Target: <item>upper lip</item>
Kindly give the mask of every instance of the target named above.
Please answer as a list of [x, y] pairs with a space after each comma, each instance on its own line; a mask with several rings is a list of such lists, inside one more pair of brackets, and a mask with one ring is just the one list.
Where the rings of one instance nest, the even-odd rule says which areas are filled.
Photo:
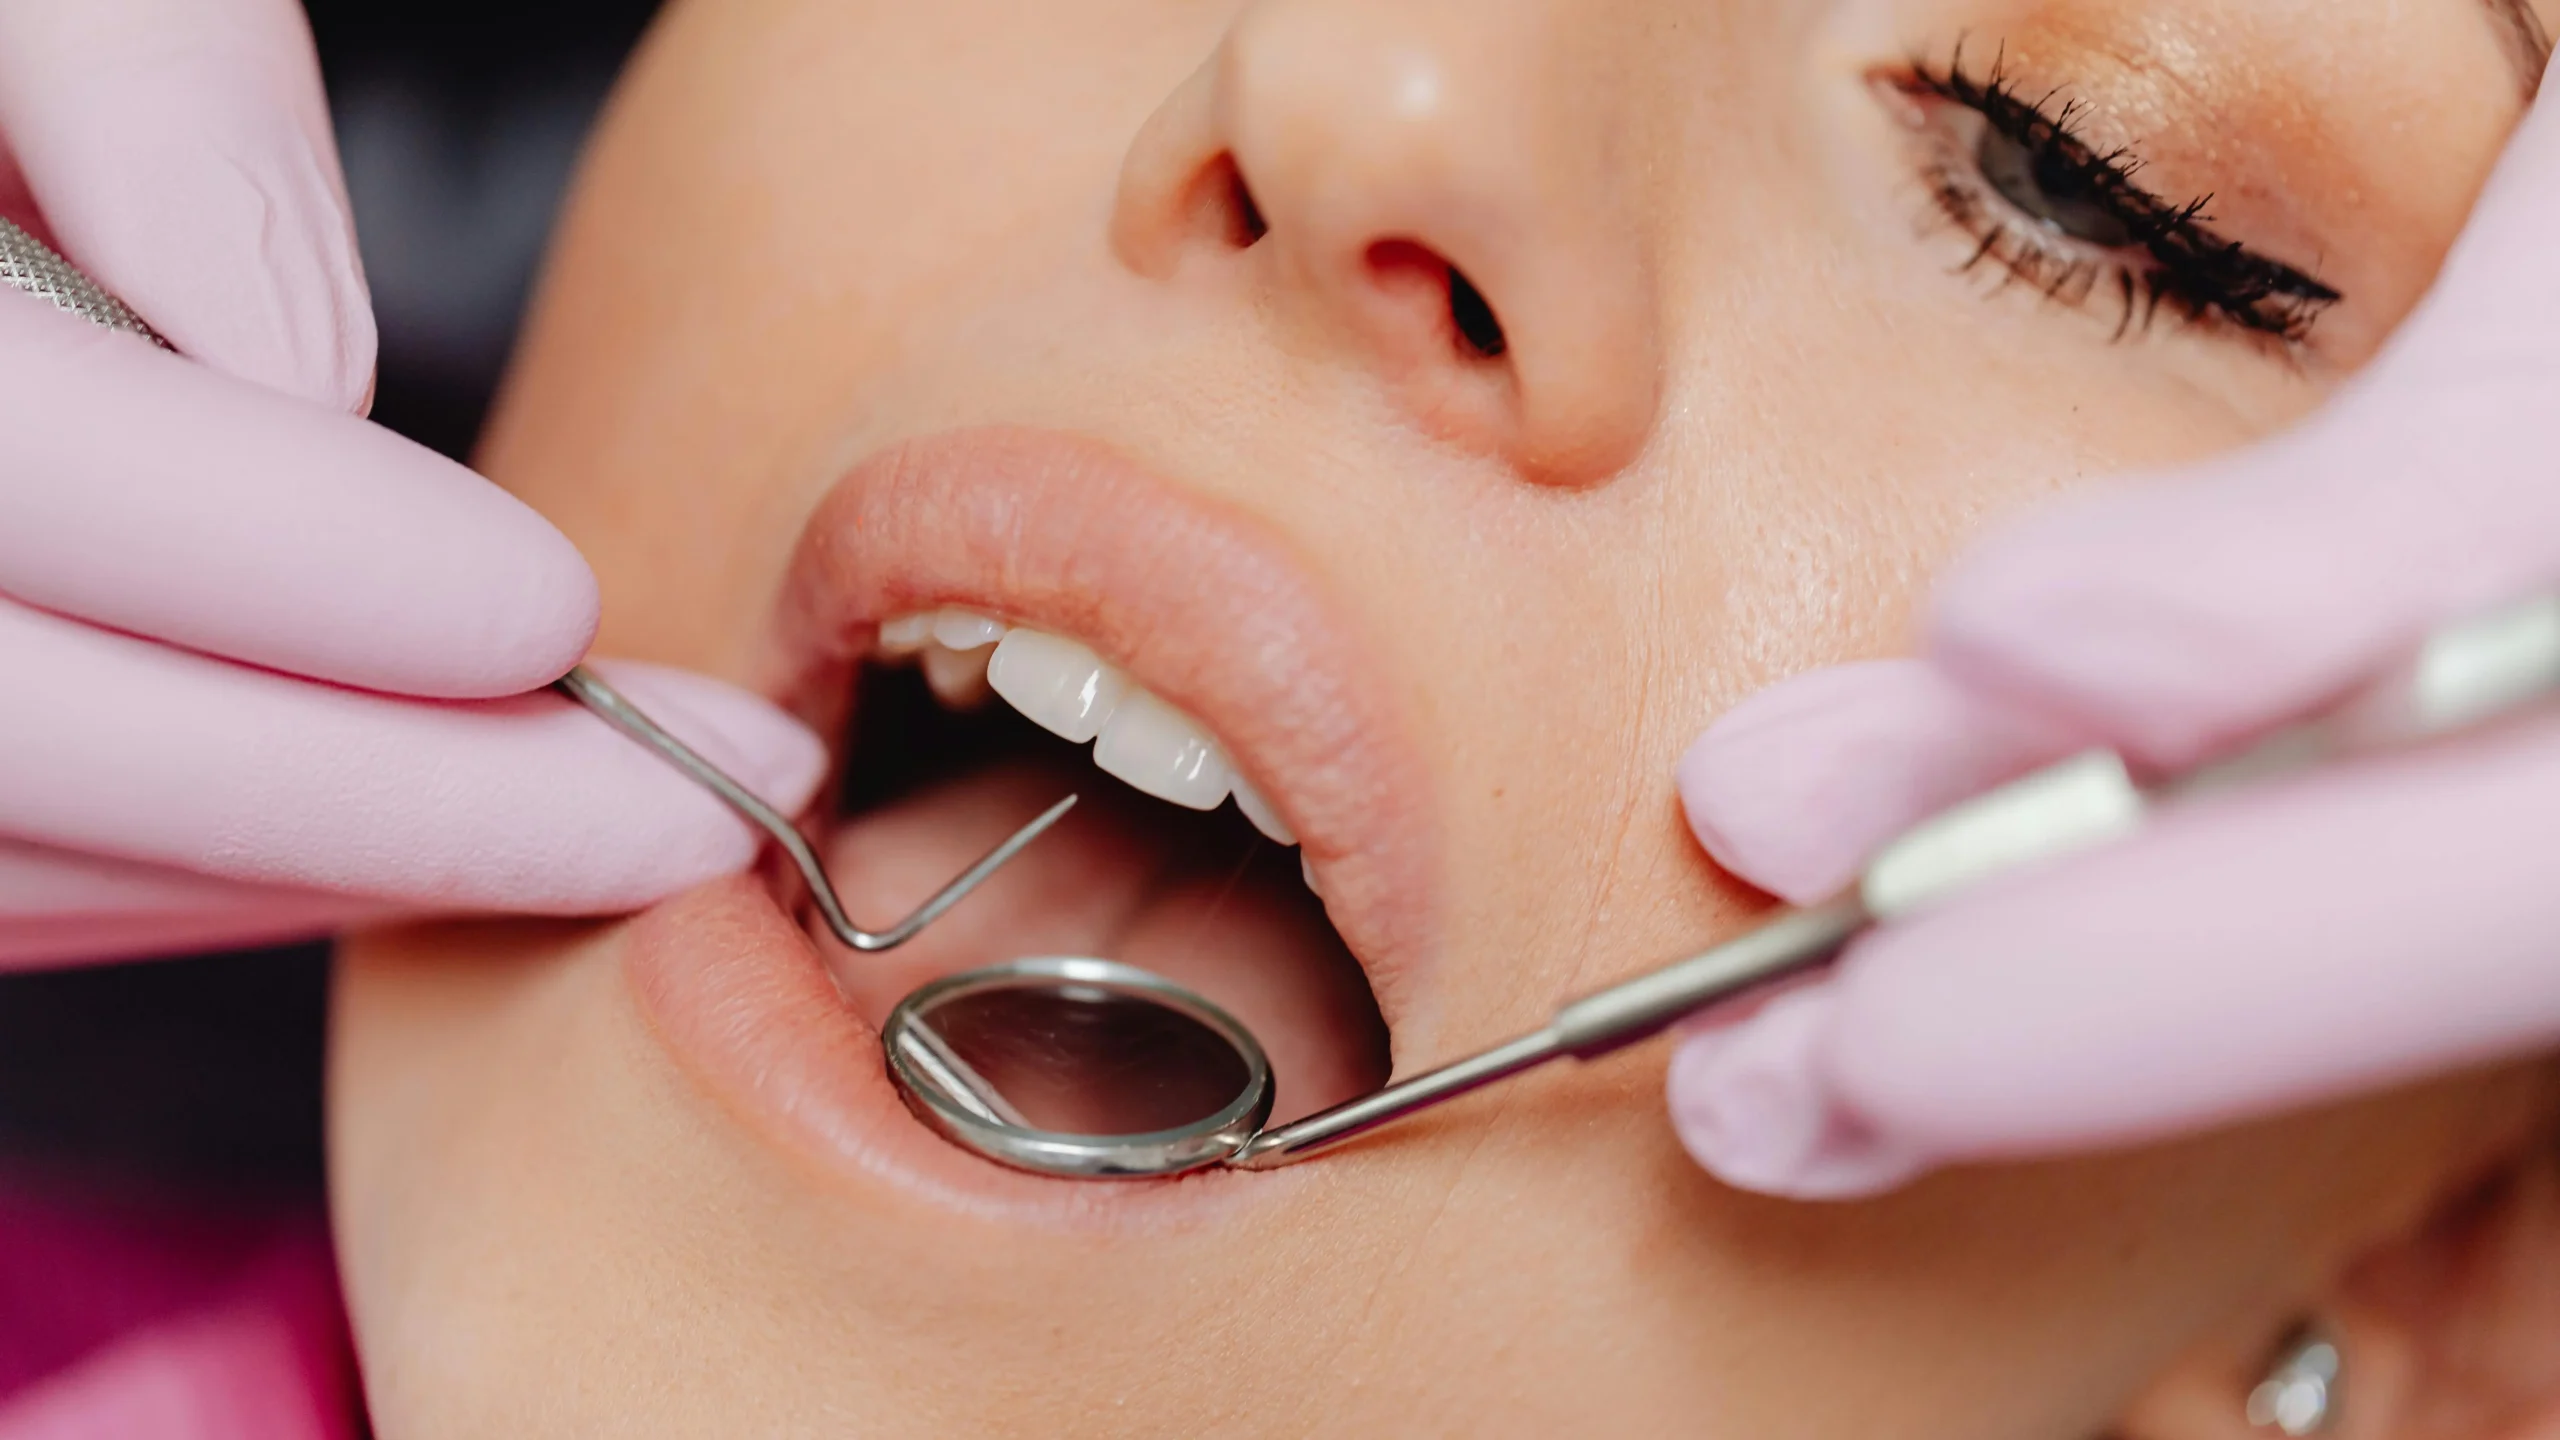
[[1052, 432], [985, 428], [908, 441], [855, 465], [819, 504], [800, 537], [777, 616], [769, 698], [839, 734], [852, 673], [884, 619], [950, 605], [1080, 640], [1211, 729], [1236, 765], [1284, 815], [1317, 873], [1332, 921], [1364, 968], [1392, 1031], [1436, 942], [1436, 846], [1419, 747], [1364, 644], [1277, 533], [1240, 512], [1159, 479], [1100, 442]]

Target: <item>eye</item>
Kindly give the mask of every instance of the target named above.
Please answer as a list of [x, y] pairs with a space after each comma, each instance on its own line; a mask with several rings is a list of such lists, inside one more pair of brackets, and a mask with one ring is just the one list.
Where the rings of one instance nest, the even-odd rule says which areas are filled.
[[2033, 147], [2008, 134], [1985, 125], [1976, 150], [1976, 161], [1985, 182], [2024, 215], [2055, 231], [2094, 246], [2115, 250], [2136, 243], [2135, 231], [2080, 170], [2067, 163], [2053, 146]]
[[2057, 91], [2031, 102], [2015, 91], [1998, 62], [1979, 80], [1966, 71], [1961, 46], [1942, 71], [1915, 59], [1909, 71], [1882, 80], [1905, 97], [1923, 146], [1921, 164], [1936, 210], [1971, 236], [1976, 244], [1963, 270], [1993, 263], [2050, 299], [2080, 306], [2108, 296], [2117, 307], [2117, 336], [2147, 327], [2163, 308], [2188, 322], [2299, 346], [2321, 313], [2342, 298], [2338, 291], [2303, 272], [2225, 237], [2210, 226], [2209, 196], [2173, 204], [2136, 181], [2140, 161], [2127, 151], [2099, 152], [2082, 137], [2089, 110], [2080, 102], [2053, 103]]

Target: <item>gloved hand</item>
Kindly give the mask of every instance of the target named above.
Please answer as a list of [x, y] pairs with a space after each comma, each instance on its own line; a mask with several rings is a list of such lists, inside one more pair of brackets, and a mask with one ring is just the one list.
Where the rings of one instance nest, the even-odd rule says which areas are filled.
[[[1806, 1198], [1871, 1193], [1940, 1164], [2088, 1149], [2177, 1133], [2554, 1044], [2560, 1025], [2560, 724], [2547, 719], [2173, 810], [2130, 841], [1988, 885], [1854, 944], [1827, 980], [1775, 1000], [1754, 1018], [1686, 1039], [1668, 1081], [1675, 1125], [1700, 1162], [1740, 1186]], [[2244, 454], [2063, 502], [1984, 542], [1939, 582], [1922, 658], [1843, 667], [1776, 686], [1724, 716], [1683, 760], [1681, 790], [1694, 829], [1722, 865], [1782, 897], [1808, 902], [1844, 885], [1878, 845], [1927, 813], [2051, 759], [2100, 744], [2140, 764], [2179, 768], [2311, 710], [2384, 670], [2434, 625], [2560, 586], [2560, 264], [2560, 105], [2543, 105], [2521, 128], [2429, 299], [2350, 389], [2304, 426]]]
[[[17, 174], [0, 169], [0, 209], [26, 219], [170, 338], [186, 359], [0, 292], [0, 967], [274, 938], [394, 906], [585, 912], [625, 909], [750, 860], [752, 833], [649, 752], [541, 687], [581, 657], [596, 627], [596, 584], [575, 548], [531, 511], [470, 472], [363, 421], [375, 340], [309, 35], [292, 0], [0, 0], [0, 129]], [[617, 669], [613, 679], [662, 720], [786, 808], [806, 800], [825, 763], [816, 738], [758, 700], [701, 678]]]

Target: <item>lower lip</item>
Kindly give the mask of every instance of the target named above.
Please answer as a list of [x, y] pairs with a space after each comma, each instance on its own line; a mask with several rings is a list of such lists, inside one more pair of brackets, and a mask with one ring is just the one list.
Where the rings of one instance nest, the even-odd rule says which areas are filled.
[[642, 1014], [684, 1068], [747, 1128], [847, 1184], [889, 1187], [936, 1206], [1012, 1223], [1086, 1232], [1157, 1232], [1211, 1221], [1250, 1194], [1289, 1181], [1215, 1168], [1170, 1180], [1099, 1182], [1049, 1179], [1009, 1170], [966, 1154], [931, 1133], [907, 1111], [886, 1071], [877, 1035], [838, 996], [815, 948], [762, 884], [740, 877], [714, 883], [643, 912], [624, 931], [625, 969]]

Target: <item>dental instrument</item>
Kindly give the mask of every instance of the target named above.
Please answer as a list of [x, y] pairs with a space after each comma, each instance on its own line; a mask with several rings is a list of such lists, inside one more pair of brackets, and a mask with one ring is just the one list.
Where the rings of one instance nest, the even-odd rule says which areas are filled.
[[[652, 751], [705, 788], [778, 845], [794, 865], [829, 930], [845, 945], [859, 952], [877, 952], [903, 944], [948, 911], [1063, 817], [1077, 802], [1072, 793], [1056, 802], [954, 877], [902, 919], [878, 932], [854, 924], [810, 843], [785, 816], [717, 768], [638, 709], [585, 665], [578, 665], [554, 682], [552, 687]], [[102, 328], [130, 334], [174, 353], [175, 348], [124, 302], [24, 228], [0, 216], [0, 281]]]
[[872, 953], [902, 945], [964, 898], [1071, 810], [1079, 798], [1072, 794], [1063, 797], [971, 864], [901, 919], [880, 932], [868, 931], [853, 923], [813, 846], [789, 819], [642, 713], [586, 666], [580, 664], [561, 677], [553, 687], [657, 754], [708, 790], [776, 843], [794, 865], [827, 927], [840, 942], [857, 952]]

